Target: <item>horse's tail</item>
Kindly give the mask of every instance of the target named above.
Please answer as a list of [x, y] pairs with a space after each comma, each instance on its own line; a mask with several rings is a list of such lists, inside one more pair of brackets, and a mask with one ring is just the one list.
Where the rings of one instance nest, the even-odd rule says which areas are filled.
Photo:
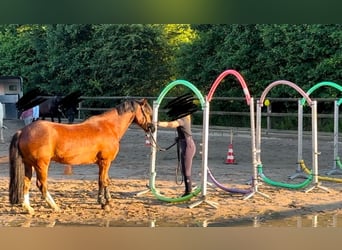
[[21, 133], [21, 129], [13, 135], [10, 145], [9, 150], [9, 161], [10, 167], [9, 172], [10, 172], [9, 195], [9, 199], [11, 204], [18, 204], [23, 202], [24, 192], [24, 182], [25, 168], [23, 162], [22, 156], [19, 149], [19, 141]]

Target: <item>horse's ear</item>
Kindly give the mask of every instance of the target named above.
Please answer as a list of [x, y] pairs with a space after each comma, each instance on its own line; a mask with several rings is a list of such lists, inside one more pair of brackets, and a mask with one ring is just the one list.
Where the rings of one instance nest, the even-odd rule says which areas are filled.
[[144, 105], [148, 103], [146, 98], [143, 98], [136, 101], [141, 105]]

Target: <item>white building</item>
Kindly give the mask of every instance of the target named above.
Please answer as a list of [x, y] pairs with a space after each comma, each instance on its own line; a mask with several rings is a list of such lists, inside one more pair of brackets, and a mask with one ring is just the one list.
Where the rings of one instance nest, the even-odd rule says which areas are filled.
[[23, 81], [22, 77], [16, 76], [0, 76], [0, 102], [2, 103], [4, 110], [4, 119], [18, 119], [19, 117], [19, 113], [16, 107], [16, 103], [23, 95]]

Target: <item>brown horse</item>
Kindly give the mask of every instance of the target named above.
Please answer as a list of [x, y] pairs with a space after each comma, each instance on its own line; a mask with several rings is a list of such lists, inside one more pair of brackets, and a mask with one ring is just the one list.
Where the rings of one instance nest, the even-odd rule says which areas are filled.
[[102, 114], [91, 117], [79, 124], [63, 124], [40, 120], [29, 125], [19, 130], [13, 135], [9, 149], [10, 167], [9, 199], [11, 204], [21, 204], [30, 214], [34, 214], [34, 209], [30, 206], [29, 197], [29, 191], [33, 170], [33, 168], [36, 172], [37, 178], [36, 184], [42, 194], [43, 199], [56, 211], [60, 211], [47, 189], [47, 178], [50, 161], [73, 165], [90, 164], [96, 163], [99, 168], [98, 189], [98, 200], [102, 208], [107, 208], [111, 199], [110, 193], [108, 188], [109, 182], [109, 178], [108, 173], [111, 163], [116, 157], [119, 151], [120, 140], [128, 129], [131, 123], [135, 122], [146, 132], [153, 132], [155, 128], [152, 122], [152, 109], [146, 99], [138, 100], [125, 101], [114, 108]]

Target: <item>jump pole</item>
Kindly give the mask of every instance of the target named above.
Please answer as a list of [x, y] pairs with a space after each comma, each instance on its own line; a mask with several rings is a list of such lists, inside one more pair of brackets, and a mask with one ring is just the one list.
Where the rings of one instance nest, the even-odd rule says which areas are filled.
[[[272, 185], [289, 188], [302, 188], [307, 185], [313, 181], [313, 176], [315, 176], [314, 185], [313, 187], [308, 189], [307, 192], [311, 191], [313, 188], [317, 187], [322, 189], [327, 190], [327, 189], [321, 186], [318, 182], [318, 155], [319, 153], [317, 149], [317, 101], [313, 102], [309, 96], [297, 85], [289, 81], [283, 80], [279, 80], [272, 83], [265, 89], [260, 98], [257, 111], [258, 111], [257, 118], [261, 117], [261, 107], [266, 96], [269, 91], [274, 87], [278, 85], [287, 85], [293, 88], [302, 95], [302, 106], [306, 100], [307, 101], [312, 111], [312, 158], [313, 170], [308, 177], [303, 183], [299, 184], [290, 184], [278, 182], [275, 182], [264, 176], [262, 172], [259, 172], [259, 176], [261, 176], [265, 182]], [[258, 164], [260, 164], [260, 169], [258, 165], [258, 170], [262, 171], [262, 165], [260, 157], [260, 154], [258, 154], [257, 157]], [[260, 144], [260, 137], [257, 137], [257, 151], [261, 149]], [[256, 135], [260, 134], [260, 123], [258, 123], [258, 129]], [[301, 141], [302, 136], [300, 136]]]
[[[341, 169], [341, 164], [340, 160], [338, 156], [338, 119], [339, 105], [342, 100], [340, 99], [339, 101], [335, 101], [334, 118], [334, 154], [333, 159], [334, 159], [333, 163], [336, 164], [333, 169], [330, 170], [327, 174], [339, 173], [342, 170], [337, 169], [337, 164]], [[340, 184], [342, 181], [342, 179], [340, 178], [336, 178], [319, 176], [317, 178], [322, 181], [324, 180], [327, 181], [339, 182]], [[310, 174], [310, 170], [304, 167], [303, 166], [303, 170], [306, 174]]]
[[[336, 165], [337, 163], [341, 169], [341, 167], [340, 162], [338, 156], [338, 132], [339, 134], [338, 127], [339, 105], [341, 104], [342, 100], [342, 99], [340, 99], [335, 103], [334, 110], [334, 158], [333, 167], [331, 171], [334, 173], [336, 169]], [[342, 86], [336, 83], [328, 81], [324, 81], [319, 83], [318, 83], [312, 87], [307, 91], [308, 96], [309, 95], [318, 89], [325, 86], [332, 87], [342, 92]], [[304, 104], [305, 100], [302, 100], [302, 104]], [[330, 173], [329, 171], [328, 174]]]
[[[251, 133], [251, 137], [252, 157], [253, 164], [252, 167], [253, 172], [252, 181], [252, 188], [253, 188], [252, 192], [246, 195], [243, 199], [246, 200], [250, 198], [256, 194], [258, 194], [266, 198], [270, 198], [269, 196], [259, 191], [258, 190], [258, 173], [257, 169], [259, 162], [258, 163], [258, 158], [260, 158], [260, 149], [255, 145], [257, 145], [256, 140], [258, 140], [259, 141], [258, 145], [260, 145], [260, 133], [260, 129], [255, 130], [256, 125], [255, 124], [254, 99], [255, 98], [251, 97], [250, 102], [250, 113]], [[257, 123], [261, 123], [261, 118], [260, 120], [257, 115], [257, 117]], [[257, 105], [258, 107], [261, 105]], [[256, 127], [259, 128], [259, 126]]]
[[[231, 75], [235, 76], [240, 84], [242, 88], [246, 101], [247, 105], [251, 106], [250, 107], [251, 113], [251, 123], [252, 143], [252, 149], [255, 144], [254, 135], [255, 128], [254, 115], [254, 107], [252, 103], [252, 106], [250, 105], [251, 101], [251, 97], [246, 83], [241, 74], [235, 70], [231, 69], [227, 69], [218, 76], [212, 85], [208, 94], [206, 97], [206, 101], [210, 102], [218, 86], [226, 76]], [[231, 188], [227, 188], [222, 185], [217, 181], [215, 179], [211, 174], [209, 167], [206, 164], [206, 166], [208, 173], [216, 186], [228, 192], [234, 193], [247, 194], [251, 194], [252, 192], [250, 189], [248, 190], [235, 189]], [[208, 123], [203, 123], [207, 125], [207, 129], [209, 129], [209, 121], [205, 121]], [[231, 141], [232, 143], [232, 139], [233, 135], [231, 135]], [[209, 113], [209, 108], [208, 111]], [[257, 178], [252, 178], [255, 179]]]
[[[153, 146], [151, 150], [151, 159], [150, 161], [151, 165], [150, 170], [150, 179], [149, 183], [151, 187], [152, 186], [152, 182], [153, 184], [156, 176], [156, 165], [155, 167], [156, 159], [156, 151], [157, 151], [155, 146]], [[153, 134], [152, 135], [156, 142], [157, 142], [157, 126], [156, 125], [158, 121], [158, 117], [159, 103], [156, 101], [154, 101], [153, 104], [153, 124], [155, 124], [155, 130]]]
[[342, 170], [338, 169], [337, 166], [338, 157], [339, 145], [338, 147], [339, 139], [339, 101], [335, 100], [334, 103], [334, 141], [333, 146], [334, 144], [334, 149], [333, 156], [334, 154], [333, 168], [329, 171], [327, 173], [328, 175], [337, 174], [342, 174]]
[[299, 177], [303, 178], [307, 178], [308, 176], [305, 174], [300, 166], [300, 161], [303, 160], [303, 105], [301, 100], [298, 100], [298, 138], [297, 159], [297, 166], [296, 173], [288, 178], [292, 180]]
[[[150, 173], [149, 184], [147, 185], [148, 189], [140, 192], [136, 195], [140, 195], [150, 191], [155, 195], [157, 199], [168, 202], [180, 202], [187, 201], [201, 192], [202, 192], [202, 199], [200, 203], [205, 200], [207, 203], [212, 205], [216, 207], [215, 203], [207, 201], [205, 198], [206, 194], [206, 189], [203, 193], [202, 188], [206, 188], [207, 182], [207, 171], [202, 173], [202, 181], [200, 189], [197, 187], [192, 193], [188, 195], [183, 197], [171, 198], [161, 195], [159, 191], [155, 188], [156, 170], [156, 159], [157, 149], [156, 145], [157, 139], [157, 125], [156, 128], [152, 135], [154, 139], [152, 143], [151, 151], [150, 166]], [[204, 110], [205, 106], [205, 101], [202, 95], [198, 89], [191, 83], [187, 81], [183, 80], [175, 80], [166, 86], [160, 94], [157, 100], [153, 102], [153, 115], [152, 122], [156, 125], [158, 121], [158, 111], [160, 104], [167, 93], [174, 87], [178, 85], [183, 85], [188, 88], [191, 89], [198, 98], [201, 104], [201, 106], [207, 116], [202, 119], [208, 119], [208, 113]], [[203, 135], [202, 137], [204, 153], [207, 155], [206, 151], [207, 147], [206, 143], [207, 139], [203, 139]], [[203, 160], [207, 158], [202, 156], [202, 166], [208, 166], [205, 164], [203, 165]], [[208, 132], [205, 132], [204, 135], [208, 136]], [[195, 206], [189, 206], [190, 208]], [[204, 169], [204, 167], [201, 168]]]
[[315, 100], [316, 101], [312, 101], [312, 127], [312, 165], [313, 183], [314, 185], [306, 190], [304, 191], [307, 193], [311, 191], [316, 188], [322, 189], [323, 190], [327, 192], [329, 192], [328, 188], [325, 187], [321, 185], [322, 184], [318, 182], [318, 156], [320, 153], [318, 152], [317, 133], [317, 101]]
[[209, 123], [209, 101], [205, 97], [205, 102], [203, 110], [203, 125], [202, 146], [202, 163], [201, 190], [201, 199], [198, 201], [188, 206], [190, 208], [196, 207], [197, 206], [204, 202], [211, 206], [217, 209], [218, 203], [211, 201], [210, 201], [206, 199], [207, 195], [207, 183], [208, 161], [208, 145]]

